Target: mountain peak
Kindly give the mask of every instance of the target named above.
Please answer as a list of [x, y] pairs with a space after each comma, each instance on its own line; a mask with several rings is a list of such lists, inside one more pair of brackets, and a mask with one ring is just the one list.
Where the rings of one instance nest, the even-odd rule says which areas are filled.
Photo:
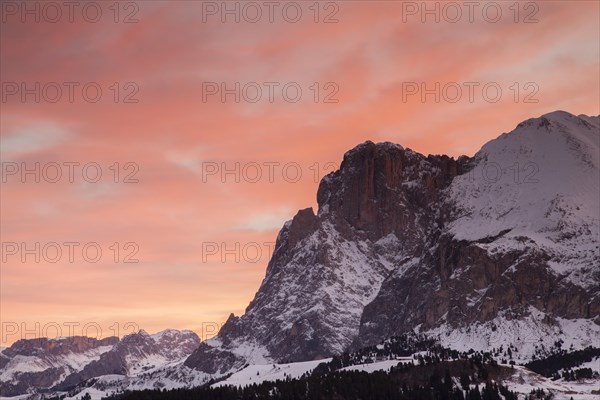
[[573, 114], [566, 111], [560, 110], [555, 110], [557, 111], [550, 112], [542, 115], [541, 117], [544, 117], [548, 119], [557, 119], [572, 118], [577, 116]]
[[516, 128], [512, 133], [521, 133], [520, 128], [533, 128], [537, 130], [543, 129], [546, 132], [551, 132], [554, 130], [549, 127], [555, 127], [559, 131], [564, 131], [571, 127], [581, 126], [589, 130], [597, 132], [600, 128], [599, 117], [591, 117], [582, 114], [578, 116], [565, 111], [556, 111], [544, 114], [540, 117], [528, 119], [518, 124]]
[[[593, 261], [599, 223], [595, 207], [598, 203], [598, 171], [593, 154], [598, 148], [598, 134], [592, 123], [562, 110], [522, 122], [515, 130], [485, 144], [474, 158], [461, 157], [457, 160], [444, 155], [426, 156], [392, 143], [367, 141], [346, 152], [339, 169], [323, 178], [317, 192], [318, 214], [309, 209], [302, 210], [281, 230], [263, 282], [244, 315], [229, 319], [216, 338], [208, 340], [186, 362], [187, 366], [212, 374], [218, 364], [233, 369], [248, 362], [297, 361], [326, 357], [354, 346], [375, 344], [384, 338], [416, 330], [442, 333], [480, 325], [483, 336], [491, 332], [489, 322], [524, 336], [531, 334], [520, 330], [527, 324], [544, 326], [554, 318], [579, 318], [593, 328], [590, 317], [600, 313], [599, 299], [592, 296], [600, 278], [594, 276]], [[555, 334], [550, 326], [535, 337], [541, 342]], [[514, 325], [527, 318], [533, 319], [524, 325]]]
[[402, 216], [401, 208], [416, 200], [419, 208], [429, 202], [437, 200], [443, 188], [458, 174], [462, 173], [468, 158], [463, 158], [459, 161], [446, 156], [426, 156], [389, 142], [375, 143], [368, 141], [357, 146], [345, 154], [339, 170], [329, 174], [322, 180], [317, 193], [317, 201], [319, 205], [319, 215], [330, 213], [344, 219], [347, 223], [361, 231], [374, 233], [380, 238], [392, 233], [404, 236], [409, 222]]
[[595, 121], [595, 125], [598, 125], [598, 119], [600, 116], [589, 116], [585, 114], [581, 114], [577, 115], [566, 111], [558, 110], [553, 112], [547, 113], [542, 115], [541, 118], [545, 118], [549, 120], [554, 121], [560, 122], [569, 121], [577, 123], [582, 120], [589, 122]]
[[393, 151], [401, 151], [405, 149], [401, 145], [387, 141], [381, 142], [376, 143], [370, 140], [368, 140], [360, 144], [359, 144], [350, 150], [345, 153], [343, 159], [344, 160], [354, 157], [358, 154], [362, 154], [366, 153], [371, 154]]
[[347, 152], [347, 153], [351, 152], [358, 151], [369, 148], [373, 148], [388, 149], [388, 148], [403, 149], [401, 145], [388, 141], [379, 142], [375, 142], [370, 140], [367, 140], [357, 145], [352, 149]]

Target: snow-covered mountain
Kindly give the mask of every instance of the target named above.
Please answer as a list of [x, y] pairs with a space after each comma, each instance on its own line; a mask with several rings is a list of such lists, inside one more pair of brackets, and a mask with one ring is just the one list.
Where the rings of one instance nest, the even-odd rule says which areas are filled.
[[[417, 267], [405, 272], [396, 272], [387, 279], [378, 296], [365, 310], [359, 337], [360, 343], [369, 343], [394, 332], [414, 329], [448, 334], [446, 342], [455, 347], [484, 349], [494, 344], [517, 343], [527, 355], [535, 351], [535, 346], [548, 345], [558, 338], [578, 347], [600, 342], [600, 261], [599, 254], [600, 172], [599, 119], [558, 112], [520, 123], [515, 130], [488, 143], [469, 162], [471, 166], [468, 172], [456, 177], [444, 192], [437, 230], [428, 239], [427, 251], [420, 257]], [[409, 288], [417, 288], [422, 296], [410, 295]]]
[[241, 317], [231, 315], [217, 337], [204, 343], [186, 361], [185, 366], [218, 376], [254, 363], [313, 360], [328, 357], [345, 349], [371, 345], [396, 334], [414, 331], [439, 336], [444, 344], [460, 348], [482, 349], [505, 344], [515, 344], [524, 359], [561, 339], [576, 347], [597, 345], [600, 337], [599, 184], [599, 117], [576, 116], [561, 111], [523, 122], [512, 131], [486, 144], [474, 157], [425, 156], [395, 144], [366, 142], [347, 152], [339, 170], [323, 178], [317, 194], [319, 209], [316, 216], [311, 209], [300, 211], [279, 233], [275, 251], [257, 294]]
[[98, 377], [111, 377], [112, 387], [125, 380], [127, 385], [156, 369], [162, 369], [179, 364], [197, 348], [200, 343], [199, 337], [192, 331], [167, 330], [151, 335], [142, 330], [137, 333], [128, 335], [120, 340], [114, 337], [99, 340], [86, 337], [72, 337], [57, 339], [21, 339], [0, 353], [0, 394], [5, 397], [50, 390], [61, 392], [67, 392], [83, 382]]
[[193, 387], [233, 373], [225, 382], [236, 384], [261, 378], [303, 374], [318, 365], [317, 360], [383, 342], [393, 336], [409, 333], [437, 338], [444, 346], [461, 350], [513, 349], [512, 359], [521, 362], [544, 354], [559, 340], [564, 348], [600, 347], [600, 117], [577, 116], [559, 111], [522, 122], [515, 129], [484, 145], [474, 157], [425, 156], [396, 144], [364, 142], [345, 154], [339, 170], [323, 178], [317, 194], [319, 210], [303, 209], [282, 227], [262, 285], [242, 316], [231, 315], [216, 337], [202, 343], [194, 333], [168, 330], [152, 336], [142, 332], [122, 338], [48, 340], [20, 341], [0, 353], [0, 388], [3, 397], [47, 390], [76, 396], [84, 390], [98, 398], [106, 393], [151, 388]]

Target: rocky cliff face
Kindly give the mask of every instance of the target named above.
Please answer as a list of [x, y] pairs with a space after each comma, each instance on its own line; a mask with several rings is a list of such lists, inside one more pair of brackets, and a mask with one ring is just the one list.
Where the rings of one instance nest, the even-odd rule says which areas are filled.
[[[323, 178], [317, 196], [320, 211], [315, 215], [312, 209], [302, 210], [281, 229], [264, 281], [242, 317], [231, 316], [216, 338], [206, 342], [186, 360], [186, 366], [212, 374], [221, 374], [252, 362], [310, 360], [337, 354], [348, 348], [373, 344], [389, 336], [417, 330], [435, 335], [458, 347], [481, 347], [522, 341], [523, 352], [532, 352], [536, 344], [562, 335], [576, 345], [590, 344], [600, 333], [600, 278], [598, 253], [599, 211], [599, 119], [558, 112], [521, 123], [515, 130], [485, 145], [474, 157], [425, 156], [395, 144], [366, 142], [346, 153], [339, 170]], [[463, 336], [470, 332], [476, 332], [476, 338]]]
[[[381, 285], [392, 272], [422, 252], [426, 237], [435, 218], [439, 194], [466, 165], [467, 158], [457, 161], [445, 156], [425, 157], [415, 152], [390, 143], [377, 144], [366, 142], [345, 155], [340, 170], [322, 180], [318, 193], [319, 212], [316, 216], [312, 209], [302, 210], [284, 226], [277, 239], [274, 255], [268, 266], [266, 276], [256, 296], [242, 317], [231, 316], [216, 339], [202, 345], [185, 363], [209, 373], [218, 373], [242, 366], [250, 359], [257, 362], [269, 359], [293, 361], [322, 358], [345, 350], [358, 335], [363, 308], [377, 297]], [[215, 363], [215, 357], [225, 361]]]

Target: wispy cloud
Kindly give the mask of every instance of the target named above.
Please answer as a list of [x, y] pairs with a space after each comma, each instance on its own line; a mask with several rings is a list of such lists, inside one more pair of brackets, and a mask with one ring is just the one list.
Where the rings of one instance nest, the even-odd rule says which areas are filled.
[[292, 219], [293, 213], [290, 208], [280, 207], [275, 210], [251, 216], [234, 227], [234, 230], [263, 232], [281, 229], [286, 220]]
[[68, 130], [54, 123], [45, 123], [41, 124], [29, 125], [16, 128], [0, 138], [0, 147], [3, 158], [6, 158], [46, 150], [60, 145], [69, 139], [71, 135]]

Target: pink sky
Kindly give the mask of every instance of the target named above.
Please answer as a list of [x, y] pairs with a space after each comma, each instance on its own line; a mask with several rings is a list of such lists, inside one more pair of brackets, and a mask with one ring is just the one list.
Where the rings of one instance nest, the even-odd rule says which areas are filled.
[[[152, 333], [165, 328], [192, 329], [204, 336], [203, 324], [222, 323], [231, 312], [241, 314], [259, 287], [277, 231], [299, 208], [316, 207], [317, 180], [339, 164], [345, 151], [366, 140], [395, 142], [425, 154], [472, 155], [486, 142], [515, 127], [520, 121], [559, 109], [578, 114], [598, 115], [600, 106], [599, 3], [595, 1], [522, 2], [517, 23], [510, 2], [500, 2], [503, 15], [496, 24], [487, 21], [478, 7], [471, 24], [466, 7], [457, 23], [406, 14], [406, 2], [338, 2], [337, 9], [328, 2], [319, 3], [319, 22], [315, 24], [313, 2], [302, 2], [302, 17], [294, 24], [286, 21], [278, 4], [272, 24], [266, 14], [257, 23], [221, 21], [220, 16], [203, 15], [203, 2], [151, 2], [120, 10], [118, 23], [104, 2], [100, 22], [90, 23], [75, 9], [74, 22], [69, 22], [65, 10], [58, 22], [22, 20], [21, 10], [3, 9], [1, 31], [2, 112], [0, 121], [4, 179], [1, 196], [3, 259], [0, 276], [2, 344], [43, 333], [54, 336], [53, 322], [66, 334], [69, 321], [81, 323], [72, 333], [82, 334], [84, 323], [102, 327], [102, 336], [132, 332], [127, 321]], [[254, 103], [229, 95], [223, 103], [217, 94], [203, 103], [203, 86], [205, 82], [226, 83], [229, 88], [254, 82], [263, 89], [263, 98]], [[429, 95], [422, 101], [420, 94], [402, 98], [411, 81], [432, 88], [454, 82], [464, 90], [455, 103]], [[64, 254], [51, 264], [52, 251], [35, 263], [34, 255], [13, 254], [11, 243], [42, 247], [56, 241]], [[24, 184], [19, 173], [8, 175], [12, 166], [34, 168], [37, 162], [53, 178], [52, 162], [60, 164], [63, 177], [56, 184], [27, 174]], [[202, 256], [210, 242], [247, 250], [238, 263], [233, 254]], [[31, 95], [10, 94], [11, 82], [31, 88], [38, 82], [47, 89], [38, 103]], [[58, 103], [47, 101], [55, 95], [51, 83], [78, 82], [72, 103], [65, 89]], [[83, 99], [80, 87], [94, 81], [104, 90], [97, 104]], [[281, 87], [293, 81], [302, 89], [302, 98], [295, 104], [282, 98]], [[103, 173], [97, 184], [81, 178], [81, 165], [95, 162]], [[233, 175], [204, 175], [212, 166], [234, 168], [237, 162], [244, 174], [239, 184]], [[102, 249], [102, 257], [95, 264], [83, 258], [80, 247], [93, 241]], [[503, 95], [494, 103], [483, 98], [482, 86], [500, 86]], [[64, 242], [81, 242], [70, 263]], [[269, 102], [266, 82], [279, 83], [273, 102]], [[137, 246], [137, 263], [124, 263], [122, 258]], [[122, 102], [135, 82], [137, 103]], [[72, 183], [65, 162], [78, 162]], [[337, 87], [336, 104], [321, 101]], [[465, 82], [477, 82], [472, 103]], [[254, 177], [258, 165], [263, 176], [255, 183], [243, 180]], [[536, 87], [535, 104], [523, 101]], [[111, 245], [116, 242], [121, 248], [117, 263]], [[320, 87], [319, 102], [313, 100], [314, 82]], [[337, 23], [323, 23], [323, 18], [333, 12]], [[119, 183], [114, 183], [114, 163], [119, 163]], [[257, 263], [253, 261], [257, 243], [263, 255]], [[121, 22], [132, 11], [138, 23]], [[115, 81], [120, 88], [117, 104], [113, 100]], [[122, 182], [130, 171], [138, 183]], [[269, 181], [269, 165], [273, 165], [273, 180]], [[530, 14], [537, 22], [522, 22]], [[298, 166], [303, 176], [294, 179]]]

